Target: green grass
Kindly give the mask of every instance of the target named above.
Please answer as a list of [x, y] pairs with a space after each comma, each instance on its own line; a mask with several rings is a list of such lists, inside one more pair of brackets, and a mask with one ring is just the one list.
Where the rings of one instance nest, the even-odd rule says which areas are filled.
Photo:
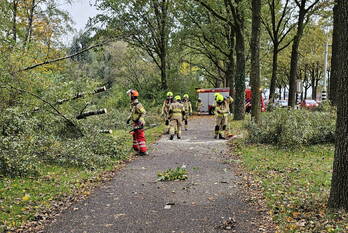
[[[276, 146], [245, 144], [243, 140], [235, 141], [235, 151], [240, 157], [243, 166], [253, 175], [256, 182], [260, 183], [272, 216], [274, 220], [279, 226], [278, 232], [348, 232], [348, 214], [341, 212], [330, 212], [327, 208], [327, 202], [330, 189], [331, 178], [334, 149], [334, 145], [318, 145], [299, 148], [291, 151], [277, 148]], [[233, 122], [231, 128], [246, 136], [246, 132], [242, 129], [243, 122]]]
[[[88, 188], [85, 190], [86, 183], [100, 180], [100, 175], [107, 171], [114, 170], [121, 161], [114, 160], [107, 168], [91, 171], [80, 168], [70, 168], [48, 165], [42, 165], [40, 168], [40, 176], [33, 178], [1, 178], [0, 183], [0, 232], [4, 231], [4, 228], [11, 229], [21, 226], [27, 222], [34, 220], [36, 216], [44, 211], [50, 210], [55, 203], [62, 200], [67, 197], [79, 193], [85, 195], [89, 194]], [[146, 132], [148, 143], [152, 143], [160, 136], [163, 131], [163, 126], [150, 129]], [[131, 136], [126, 130], [113, 132], [113, 137], [129, 137], [129, 142], [125, 143], [123, 146], [131, 148], [132, 143]]]

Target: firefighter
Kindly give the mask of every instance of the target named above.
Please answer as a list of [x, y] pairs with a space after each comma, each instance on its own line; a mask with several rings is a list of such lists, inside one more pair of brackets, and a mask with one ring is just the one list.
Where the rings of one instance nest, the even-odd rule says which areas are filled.
[[220, 139], [225, 139], [226, 130], [227, 126], [228, 112], [229, 110], [223, 96], [221, 95], [220, 95], [216, 97], [216, 105], [215, 112], [216, 118], [215, 135], [215, 139], [219, 138]]
[[133, 131], [132, 130], [133, 138], [133, 148], [135, 152], [142, 156], [144, 155], [148, 155], [147, 151], [145, 134], [144, 129], [145, 123], [144, 116], [146, 113], [145, 109], [138, 99], [139, 95], [138, 91], [132, 89], [127, 92], [127, 93], [130, 97], [131, 101], [131, 113], [127, 121], [127, 125], [128, 124], [132, 123]]
[[224, 102], [225, 100], [225, 103], [228, 108], [228, 112], [230, 113], [230, 106], [234, 101], [234, 99], [230, 96], [226, 97], [225, 96]]
[[169, 109], [170, 118], [170, 140], [173, 140], [174, 138], [175, 132], [176, 134], [178, 139], [181, 139], [181, 135], [182, 121], [183, 117], [185, 114], [185, 110], [183, 104], [180, 103], [181, 97], [179, 96], [175, 96], [175, 97], [172, 104], [171, 102]]
[[189, 99], [189, 95], [187, 94], [186, 93], [183, 97], [183, 102], [182, 102], [184, 106], [185, 113], [186, 113], [183, 117], [183, 118], [185, 125], [184, 127], [186, 132], [188, 129], [188, 119], [189, 115], [192, 115], [192, 105]]
[[200, 111], [201, 113], [203, 106], [204, 108], [204, 104], [203, 104], [201, 99], [199, 97], [196, 103], [196, 108], [198, 113], [200, 114]]
[[173, 94], [172, 92], [168, 92], [166, 96], [167, 96], [163, 104], [161, 114], [164, 118], [165, 122], [165, 129], [164, 133], [167, 134], [169, 133], [169, 107], [172, 102], [173, 98]]
[[210, 111], [209, 109], [209, 114], [215, 114], [215, 110], [217, 103], [216, 105], [217, 101], [217, 97], [221, 95], [222, 96], [220, 93], [215, 93], [214, 96], [214, 101], [213, 106], [212, 104]]

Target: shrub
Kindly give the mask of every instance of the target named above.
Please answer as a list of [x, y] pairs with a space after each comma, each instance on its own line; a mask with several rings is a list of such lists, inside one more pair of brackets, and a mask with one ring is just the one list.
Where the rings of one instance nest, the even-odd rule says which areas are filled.
[[6, 109], [0, 117], [0, 175], [5, 176], [19, 176], [38, 175], [38, 167], [41, 163], [56, 164], [64, 166], [73, 166], [88, 169], [95, 169], [107, 166], [114, 159], [123, 159], [126, 155], [129, 148], [126, 148], [125, 140], [129, 140], [128, 134], [115, 138], [110, 135], [101, 134], [97, 131], [101, 130], [96, 118], [94, 119], [78, 122], [78, 126], [81, 127], [84, 136], [71, 136], [72, 132], [71, 127], [66, 124], [62, 119], [56, 116], [43, 113], [30, 114], [16, 109]]
[[293, 147], [305, 145], [324, 143], [333, 143], [335, 139], [335, 124], [336, 118], [334, 112], [325, 112], [301, 110], [286, 110], [280, 109], [273, 112], [267, 113], [263, 115], [262, 122], [258, 125], [252, 122], [247, 123], [246, 126], [249, 136], [248, 141], [254, 143], [258, 143], [278, 145], [284, 147]]

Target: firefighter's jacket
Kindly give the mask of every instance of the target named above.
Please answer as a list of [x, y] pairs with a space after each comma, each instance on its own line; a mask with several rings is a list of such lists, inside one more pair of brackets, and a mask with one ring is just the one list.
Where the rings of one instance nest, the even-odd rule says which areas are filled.
[[230, 103], [231, 105], [234, 101], [234, 100], [231, 96], [227, 96], [229, 97], [226, 97], [225, 102], [227, 109], [228, 107], [228, 112], [230, 112]]
[[146, 113], [146, 111], [142, 104], [136, 99], [131, 104], [131, 115], [130, 113], [129, 119], [133, 121], [133, 122], [137, 122], [138, 121], [144, 125], [145, 124], [145, 120], [144, 117]]
[[221, 103], [223, 104], [217, 104], [215, 108], [215, 115], [218, 117], [227, 117], [227, 116], [229, 112], [229, 108], [226, 102]]
[[192, 114], [192, 105], [190, 101], [185, 101], [183, 102], [185, 113], [190, 114]]
[[169, 99], [167, 99], [163, 102], [162, 111], [162, 115], [167, 116], [169, 116], [169, 108], [171, 103]]
[[203, 106], [203, 103], [201, 102], [197, 102], [196, 105], [197, 110], [200, 111]]
[[169, 111], [170, 116], [169, 119], [172, 120], [182, 120], [183, 115], [185, 115], [185, 112], [184, 105], [178, 102], [174, 102], [170, 104]]

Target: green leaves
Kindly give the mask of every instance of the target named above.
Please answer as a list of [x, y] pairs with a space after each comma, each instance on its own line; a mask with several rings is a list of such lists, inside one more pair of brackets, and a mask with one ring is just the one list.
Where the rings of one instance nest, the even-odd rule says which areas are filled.
[[282, 147], [291, 148], [302, 146], [304, 145], [332, 143], [335, 141], [335, 127], [336, 117], [334, 112], [316, 112], [304, 110], [295, 110], [291, 111], [285, 110], [278, 110], [263, 115], [263, 122], [257, 125], [252, 122], [248, 122], [246, 126], [249, 134], [249, 141], [253, 143], [260, 143], [278, 145]]
[[187, 170], [183, 168], [178, 167], [175, 169], [169, 169], [163, 172], [159, 172], [157, 175], [158, 177], [158, 181], [171, 181], [184, 180], [188, 179], [187, 173], [188, 174]]

